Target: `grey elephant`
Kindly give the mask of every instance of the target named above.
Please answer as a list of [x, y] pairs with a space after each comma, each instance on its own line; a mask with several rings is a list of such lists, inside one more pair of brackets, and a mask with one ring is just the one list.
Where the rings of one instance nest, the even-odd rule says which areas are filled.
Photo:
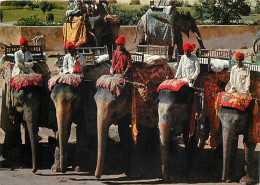
[[245, 161], [244, 166], [245, 172], [245, 176], [240, 179], [240, 183], [244, 183], [249, 184], [253, 183], [253, 156], [256, 145], [256, 143], [249, 140], [249, 128], [252, 123], [252, 113], [254, 105], [257, 101], [251, 101], [249, 105], [244, 110], [236, 108], [231, 107], [228, 105], [224, 105], [221, 103], [217, 104], [219, 105], [218, 116], [221, 122], [222, 131], [223, 145], [223, 164], [222, 181], [227, 182], [231, 182], [234, 180], [234, 176], [236, 160], [237, 151], [238, 143], [238, 137], [241, 133], [244, 137], [243, 141], [245, 152]]
[[[50, 123], [49, 114], [50, 97], [47, 88], [48, 87], [44, 85], [44, 81], [41, 74], [22, 74], [17, 76], [19, 77], [14, 77], [12, 81], [8, 78], [8, 71], [11, 72], [9, 67], [5, 69], [5, 77], [7, 77], [4, 82], [2, 91], [1, 112], [1, 128], [6, 132], [5, 141], [5, 146], [12, 149], [11, 158], [13, 167], [12, 168], [16, 167], [18, 160], [14, 155], [22, 155], [20, 147], [21, 145], [21, 138], [20, 127], [21, 123], [25, 124], [28, 131], [31, 145], [32, 157], [32, 172], [36, 172], [38, 168], [39, 141], [38, 140], [38, 126], [46, 126]], [[33, 79], [33, 84], [27, 79]], [[56, 125], [54, 123], [49, 125]]]
[[[198, 99], [194, 96], [195, 89], [190, 87], [182, 82], [178, 82], [176, 87], [175, 85], [171, 86], [168, 82], [174, 83], [178, 81], [173, 79], [171, 80], [167, 80], [161, 84], [158, 88], [159, 92], [159, 96], [158, 98], [159, 102], [158, 107], [158, 113], [159, 119], [158, 123], [160, 142], [161, 159], [162, 175], [162, 181], [167, 182], [172, 181], [169, 172], [169, 154], [170, 134], [178, 135], [178, 134], [182, 133], [185, 146], [186, 153], [187, 159], [188, 169], [192, 169], [192, 156], [195, 148], [197, 148], [197, 139], [198, 135], [196, 127], [195, 117], [191, 117], [191, 115], [195, 115], [195, 107], [199, 107], [199, 102], [196, 106]], [[205, 131], [200, 130], [201, 140], [200, 147], [203, 148], [205, 144], [206, 138], [207, 140]]]
[[[126, 174], [130, 177], [139, 177], [145, 174], [142, 162], [142, 153], [150, 135], [157, 126], [157, 119], [156, 112], [157, 110], [155, 102], [157, 98], [156, 87], [168, 76], [173, 77], [171, 70], [167, 64], [161, 65], [140, 68], [135, 66], [132, 68], [133, 75], [133, 81], [126, 80], [119, 76], [110, 77], [109, 75], [101, 76], [97, 83], [97, 91], [94, 97], [97, 105], [97, 117], [98, 139], [98, 145], [97, 164], [95, 174], [96, 178], [101, 178], [105, 159], [106, 142], [109, 126], [113, 123], [117, 123], [120, 139], [123, 145], [123, 151], [125, 156], [124, 167]], [[135, 119], [138, 132], [135, 145], [133, 145], [133, 141], [131, 138], [131, 132], [129, 129], [129, 124], [133, 123]], [[148, 92], [147, 96], [138, 95], [136, 99], [132, 97], [132, 93], [137, 92], [136, 88], [133, 88], [137, 82], [137, 86], [141, 88], [140, 92]], [[138, 79], [143, 79], [144, 81], [138, 81]], [[146, 101], [142, 100], [145, 96]], [[154, 91], [154, 86], [156, 86]]]
[[[189, 33], [191, 30], [194, 34], [199, 44], [202, 49], [205, 49], [198, 27], [197, 27], [195, 19], [190, 15], [190, 12], [182, 13], [177, 12], [176, 7], [173, 7], [170, 13], [168, 14], [172, 16], [172, 19], [168, 20], [167, 20], [172, 27], [174, 35], [173, 38], [173, 43], [169, 44], [168, 57], [170, 59], [172, 59], [173, 51], [174, 51], [174, 47], [175, 43], [177, 45], [178, 53], [182, 55], [184, 53], [183, 50], [183, 45], [182, 32], [188, 36], [189, 38]], [[144, 45], [151, 44], [150, 42], [149, 44], [149, 35], [147, 35], [148, 38], [146, 39], [147, 25], [146, 14], [142, 16], [137, 25], [137, 29], [136, 34], [139, 33], [139, 43], [140, 45]]]

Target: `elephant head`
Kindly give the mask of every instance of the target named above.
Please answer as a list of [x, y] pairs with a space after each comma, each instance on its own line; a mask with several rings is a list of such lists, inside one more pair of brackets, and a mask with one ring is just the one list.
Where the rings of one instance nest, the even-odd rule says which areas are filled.
[[201, 48], [205, 49], [205, 47], [202, 40], [200, 33], [195, 20], [190, 14], [190, 12], [185, 12], [187, 13], [177, 13], [177, 14], [174, 20], [174, 25], [178, 27], [180, 30], [180, 31], [184, 33], [189, 37], [189, 33], [191, 30], [194, 34], [197, 40], [200, 45]]
[[120, 27], [120, 24], [119, 23], [113, 24], [108, 21], [109, 20], [105, 21], [99, 16], [95, 16], [97, 17], [90, 17], [89, 20], [90, 25], [92, 30], [95, 35], [96, 43], [96, 47], [102, 47], [105, 45], [107, 45], [109, 56], [111, 60], [112, 58], [112, 50], [116, 48], [115, 41], [116, 40], [118, 36], [118, 32]]
[[110, 124], [119, 119], [124, 117], [125, 116], [129, 113], [130, 113], [131, 103], [130, 99], [131, 95], [129, 94], [130, 90], [130, 87], [125, 87], [120, 96], [116, 97], [107, 89], [102, 87], [98, 87], [97, 91], [94, 97], [97, 105], [97, 117], [98, 145], [97, 164], [96, 168], [95, 175], [96, 178], [100, 178], [102, 174], [104, 162], [105, 153], [106, 145], [106, 141]]
[[169, 181], [169, 174], [168, 170], [169, 158], [169, 138], [171, 130], [173, 130], [173, 135], [183, 133], [184, 140], [187, 156], [188, 164], [190, 164], [190, 159], [192, 150], [192, 142], [188, 142], [189, 133], [190, 125], [190, 118], [192, 107], [192, 101], [193, 97], [194, 89], [187, 86], [183, 86], [179, 91], [174, 91], [166, 89], [160, 90], [159, 95], [159, 101], [158, 110], [159, 120], [158, 124], [160, 141], [161, 160], [162, 172], [162, 178], [165, 182]]
[[260, 29], [256, 34], [256, 35], [253, 42], [253, 48], [254, 54], [260, 54]]
[[[76, 88], [70, 85], [61, 83], [54, 85], [54, 86], [51, 92], [51, 99], [53, 100], [56, 110], [56, 114], [58, 126], [58, 130], [59, 136], [58, 134], [59, 142], [59, 151], [55, 151], [60, 153], [60, 157], [57, 162], [52, 166], [52, 170], [61, 170], [62, 174], [66, 172], [66, 151], [67, 147], [68, 139], [70, 135], [70, 132], [72, 121], [76, 123], [81, 122], [83, 118], [84, 102], [82, 99], [83, 90], [81, 84]], [[58, 150], [57, 147], [56, 150]]]
[[238, 143], [238, 136], [243, 133], [244, 137], [245, 159], [245, 168], [246, 175], [239, 181], [250, 185], [253, 181], [251, 172], [253, 156], [256, 144], [248, 142], [248, 130], [250, 121], [249, 117], [249, 111], [253, 109], [251, 108], [253, 100], [245, 111], [241, 111], [235, 108], [219, 106], [218, 116], [220, 119], [222, 127], [223, 149], [223, 162], [222, 181], [231, 182], [234, 175], [235, 170], [236, 158]]

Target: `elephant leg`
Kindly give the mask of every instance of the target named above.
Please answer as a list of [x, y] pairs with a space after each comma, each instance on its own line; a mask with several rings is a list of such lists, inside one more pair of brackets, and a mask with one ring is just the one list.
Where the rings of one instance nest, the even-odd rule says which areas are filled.
[[169, 46], [168, 52], [168, 56], [169, 62], [172, 62], [173, 60], [172, 56], [173, 57], [174, 46]]
[[85, 138], [86, 138], [85, 134], [86, 134], [85, 130], [86, 130], [85, 126], [83, 122], [82, 122], [78, 124], [76, 128], [76, 135], [77, 139], [76, 148], [76, 155], [75, 162], [76, 168], [75, 166], [75, 171], [79, 172], [84, 170], [82, 166], [87, 166], [85, 165], [86, 151], [86, 146], [87, 142]]
[[148, 135], [147, 128], [144, 127], [140, 125], [138, 125], [138, 129], [137, 140], [136, 144], [134, 147], [134, 149], [131, 158], [131, 167], [129, 176], [132, 178], [138, 178], [144, 175], [145, 173], [143, 162], [144, 150], [145, 146], [146, 147]]
[[133, 145], [131, 133], [131, 131], [129, 127], [129, 122], [125, 121], [128, 119], [124, 119], [118, 120], [118, 129], [120, 140], [123, 145], [124, 151], [124, 164], [123, 164], [126, 175], [128, 175], [130, 170], [131, 162], [131, 157]]
[[22, 145], [21, 134], [20, 129], [15, 131], [10, 132], [6, 132], [4, 141], [3, 152], [3, 157], [5, 157], [9, 162], [10, 160], [11, 170], [15, 170], [14, 169], [21, 166], [20, 163], [21, 163], [22, 151]]
[[253, 175], [254, 169], [253, 171], [254, 157], [254, 153], [256, 145], [256, 143], [249, 143], [247, 138], [245, 137], [244, 136], [244, 141], [245, 157], [245, 163], [244, 167], [246, 175], [240, 179], [240, 183], [244, 184], [252, 184], [254, 182], [253, 177], [254, 173]]
[[56, 144], [55, 148], [54, 157], [54, 163], [51, 168], [51, 170], [55, 172], [59, 172], [61, 171], [60, 166], [60, 156], [59, 141], [58, 143], [59, 139], [59, 135], [57, 131], [56, 134], [56, 141], [55, 146]]

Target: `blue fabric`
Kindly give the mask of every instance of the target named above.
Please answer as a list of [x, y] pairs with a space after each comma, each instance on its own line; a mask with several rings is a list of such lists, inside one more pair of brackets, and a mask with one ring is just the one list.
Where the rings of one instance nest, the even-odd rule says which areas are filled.
[[145, 16], [146, 20], [146, 28], [147, 40], [149, 44], [162, 45], [173, 45], [174, 43], [174, 37], [173, 24], [172, 26], [173, 21], [173, 17], [172, 15], [168, 15], [162, 12], [158, 11], [153, 11], [150, 9], [146, 12]]

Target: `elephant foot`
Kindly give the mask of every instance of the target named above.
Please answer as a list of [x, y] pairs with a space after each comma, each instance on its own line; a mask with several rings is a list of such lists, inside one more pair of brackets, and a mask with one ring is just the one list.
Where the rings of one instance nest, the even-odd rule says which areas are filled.
[[145, 170], [142, 168], [134, 170], [133, 171], [132, 169], [128, 175], [128, 177], [134, 179], [139, 178], [145, 175]]
[[32, 171], [34, 173], [36, 173], [37, 172], [37, 168], [33, 168]]
[[251, 176], [247, 174], [248, 175], [246, 175], [240, 179], [240, 183], [244, 185], [254, 184], [254, 181], [252, 177], [251, 179]]
[[162, 181], [166, 183], [170, 183], [173, 182], [173, 177], [168, 175], [163, 175], [162, 177]]
[[51, 168], [52, 171], [57, 172], [61, 172], [60, 166], [56, 164], [53, 164]]
[[74, 169], [76, 172], [85, 172], [86, 170], [86, 169], [77, 165]]

